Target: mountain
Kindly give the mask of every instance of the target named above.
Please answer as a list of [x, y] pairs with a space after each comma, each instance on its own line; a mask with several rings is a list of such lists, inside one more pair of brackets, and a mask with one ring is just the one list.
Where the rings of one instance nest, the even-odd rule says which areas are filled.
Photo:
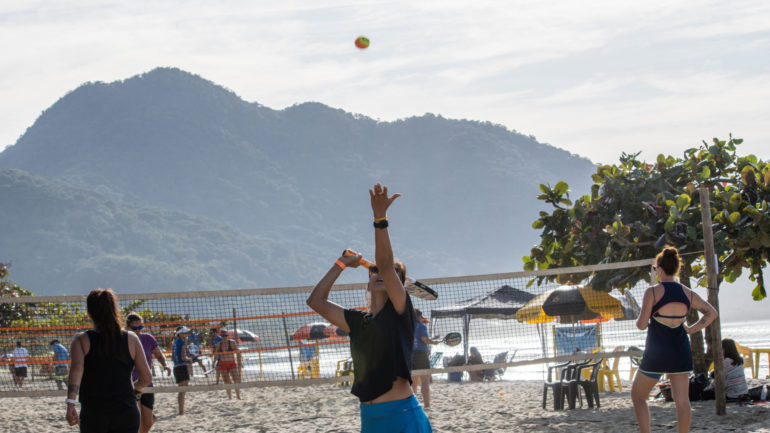
[[[262, 239], [266, 248], [291, 245], [293, 255], [306, 257], [309, 268], [324, 269], [344, 247], [356, 248], [370, 257], [373, 253], [371, 217], [366, 190], [378, 181], [403, 194], [390, 210], [391, 230], [395, 251], [417, 277], [512, 271], [521, 269], [521, 258], [538, 239], [531, 225], [542, 205], [534, 198], [539, 193], [538, 184], [565, 180], [572, 186], [573, 197], [587, 192], [594, 163], [495, 124], [449, 119], [430, 114], [391, 122], [381, 122], [316, 103], [305, 103], [278, 110], [243, 101], [231, 91], [195, 75], [174, 68], [160, 68], [116, 83], [85, 83], [49, 107], [13, 146], [0, 153], [0, 168], [15, 168], [57, 182], [55, 188], [70, 187], [95, 193], [101, 200], [138, 209], [173, 212], [175, 218], [214, 222], [233, 231], [222, 247], [237, 238]], [[0, 242], [0, 261], [14, 259], [14, 280], [23, 285], [30, 276], [20, 270], [25, 262], [38, 274], [30, 289], [57, 290], [56, 279], [28, 252], [22, 255]], [[230, 287], [265, 286], [270, 280], [239, 269], [245, 280]], [[133, 257], [152, 258], [163, 245], [149, 244]], [[296, 284], [290, 278], [307, 278], [292, 267], [276, 284]], [[176, 231], [174, 235], [196, 237], [198, 226]], [[111, 223], [126, 225], [121, 230], [143, 230], [142, 226], [115, 220]], [[194, 250], [178, 260], [196, 264]], [[301, 284], [311, 284], [321, 275], [311, 275]], [[79, 234], [71, 232], [72, 242], [80, 242]], [[151, 284], [136, 288], [155, 289]]]
[[304, 278], [317, 275], [322, 270], [308, 265], [311, 256], [299, 246], [242, 234], [231, 226], [203, 217], [194, 217], [174, 211], [115, 202], [96, 193], [14, 169], [0, 169], [0, 193], [5, 205], [0, 208], [3, 233], [0, 246], [4, 256], [12, 252], [13, 263], [10, 270], [14, 281], [22, 281], [37, 294], [81, 294], [95, 287], [115, 287], [130, 291], [161, 291], [194, 288], [210, 290], [251, 287], [258, 281], [269, 286], [279, 285], [286, 280], [285, 268], [305, 269]]

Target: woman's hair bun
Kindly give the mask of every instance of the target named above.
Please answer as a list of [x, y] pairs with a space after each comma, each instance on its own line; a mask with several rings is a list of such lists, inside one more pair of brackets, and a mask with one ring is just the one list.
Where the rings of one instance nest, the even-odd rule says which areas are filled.
[[666, 247], [663, 252], [664, 254], [664, 256], [674, 256], [678, 255], [678, 250], [674, 247]]

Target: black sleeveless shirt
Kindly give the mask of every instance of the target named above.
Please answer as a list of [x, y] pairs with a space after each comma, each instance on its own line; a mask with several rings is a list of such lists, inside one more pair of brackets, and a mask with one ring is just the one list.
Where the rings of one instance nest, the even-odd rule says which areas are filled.
[[410, 297], [407, 293], [405, 311], [399, 315], [389, 299], [377, 316], [370, 316], [361, 311], [350, 309], [344, 311], [346, 321], [350, 329], [350, 346], [354, 372], [354, 381], [351, 392], [363, 402], [371, 401], [390, 390], [397, 377], [401, 377], [411, 382], [411, 361], [414, 341], [415, 325], [415, 317]]
[[83, 405], [105, 406], [113, 404], [119, 404], [129, 406], [136, 406], [136, 399], [131, 376], [134, 366], [134, 362], [130, 355], [128, 344], [128, 332], [122, 331], [118, 346], [118, 358], [110, 358], [103, 353], [101, 347], [104, 343], [102, 336], [98, 331], [88, 329], [86, 333], [90, 342], [90, 348], [84, 359], [84, 369], [80, 387], [79, 400]]

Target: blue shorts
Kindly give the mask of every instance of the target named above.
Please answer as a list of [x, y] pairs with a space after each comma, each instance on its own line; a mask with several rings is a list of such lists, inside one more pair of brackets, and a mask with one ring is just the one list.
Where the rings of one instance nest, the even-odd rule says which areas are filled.
[[659, 381], [663, 374], [661, 373], [655, 373], [639, 370], [639, 374], [640, 373], [648, 377]]
[[432, 433], [433, 431], [427, 416], [414, 395], [410, 397], [400, 400], [388, 402], [364, 405], [360, 404], [361, 418], [361, 433], [386, 433], [390, 432], [397, 433]]

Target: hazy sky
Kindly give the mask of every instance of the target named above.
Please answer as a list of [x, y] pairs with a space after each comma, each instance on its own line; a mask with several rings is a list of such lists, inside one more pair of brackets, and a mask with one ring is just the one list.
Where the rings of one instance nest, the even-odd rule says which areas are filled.
[[[322, 0], [269, 2], [251, 1], [67, 1], [1, 0], [0, 5], [0, 119], [0, 149], [15, 142], [45, 108], [84, 82], [121, 80], [159, 66], [176, 66], [232, 89], [243, 98], [277, 109], [310, 100], [386, 121], [430, 112], [447, 117], [492, 121], [598, 162], [616, 163], [621, 152], [643, 151], [648, 160], [662, 152], [679, 156], [683, 150], [713, 136], [726, 137], [730, 132], [746, 140], [740, 151], [770, 157], [770, 1], [746, 1], [533, 1], [394, 1], [390, 2]], [[357, 50], [352, 43], [358, 35], [367, 35], [373, 44], [366, 50]]]

